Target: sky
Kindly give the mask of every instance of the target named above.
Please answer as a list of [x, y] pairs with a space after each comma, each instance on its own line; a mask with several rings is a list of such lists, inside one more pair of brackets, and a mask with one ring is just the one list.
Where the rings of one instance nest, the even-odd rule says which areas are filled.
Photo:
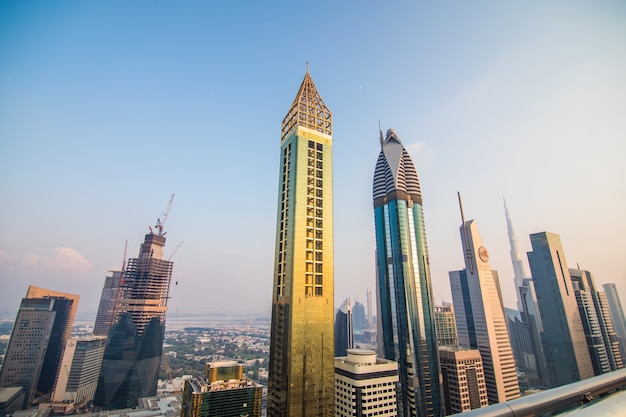
[[599, 284], [614, 282], [626, 304], [626, 161], [626, 4], [622, 1], [435, 2], [321, 1], [312, 2], [198, 1], [0, 1], [0, 313], [14, 314], [29, 284], [80, 295], [79, 314], [96, 312], [106, 271], [121, 268], [126, 240], [129, 258], [137, 256], [142, 239], [176, 194], [165, 227], [167, 232], [166, 259], [175, 252], [169, 314], [270, 313], [277, 202], [281, 123], [296, 94], [307, 67], [333, 117], [335, 306], [347, 297], [365, 302], [367, 289], [375, 290], [372, 178], [380, 147], [378, 129], [394, 128], [415, 162], [421, 184], [435, 302], [451, 301], [448, 271], [463, 268], [457, 190], [462, 194], [466, 219], [476, 219], [493, 268], [499, 272], [505, 307], [516, 306], [503, 200], [507, 203], [523, 257], [531, 249], [528, 234], [546, 231], [560, 234], [569, 266], [590, 270]]

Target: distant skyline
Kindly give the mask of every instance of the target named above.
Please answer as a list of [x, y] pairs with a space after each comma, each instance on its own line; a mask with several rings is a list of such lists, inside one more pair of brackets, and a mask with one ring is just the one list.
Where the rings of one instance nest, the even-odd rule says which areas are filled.
[[0, 202], [0, 313], [15, 314], [30, 284], [80, 295], [79, 314], [96, 311], [106, 271], [120, 269], [126, 239], [129, 259], [166, 206], [171, 193], [176, 194], [167, 223], [166, 260], [183, 240], [175, 255], [169, 314], [236, 311], [270, 314], [279, 168], [281, 123], [306, 70], [306, 63], [321, 95], [333, 113], [334, 247], [335, 306], [348, 297], [365, 303], [367, 289], [375, 289], [374, 229], [372, 175], [380, 149], [378, 126], [395, 129], [415, 162], [422, 190], [435, 302], [451, 301], [447, 271], [463, 268], [456, 191], [463, 193], [467, 219], [477, 219], [492, 267], [498, 270], [505, 306], [515, 308], [516, 301], [503, 203], [505, 196], [525, 266], [532, 233], [547, 231], [559, 234], [569, 264], [592, 272], [598, 285], [615, 282], [621, 298], [626, 300], [626, 266], [623, 261], [626, 203], [626, 4], [620, 1], [570, 1], [507, 3], [390, 4], [322, 1], [311, 4], [238, 3], [189, 1], [184, 4], [157, 2], [5, 1], [0, 3]]

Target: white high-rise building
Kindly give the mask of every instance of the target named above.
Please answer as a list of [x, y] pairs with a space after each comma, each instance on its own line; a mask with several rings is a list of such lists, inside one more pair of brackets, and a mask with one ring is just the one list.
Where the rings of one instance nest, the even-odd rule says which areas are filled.
[[466, 269], [449, 272], [459, 344], [462, 348], [479, 349], [482, 358], [489, 402], [491, 404], [507, 401], [519, 397], [520, 393], [513, 354], [504, 311], [497, 272], [491, 269], [489, 262], [489, 254], [482, 242], [475, 220], [465, 221], [461, 205], [462, 225], [460, 229]]
[[376, 357], [375, 351], [364, 349], [348, 349], [347, 356], [335, 358], [335, 415], [339, 417], [366, 416], [397, 416], [397, 404], [396, 387], [398, 380], [398, 364], [393, 361]]

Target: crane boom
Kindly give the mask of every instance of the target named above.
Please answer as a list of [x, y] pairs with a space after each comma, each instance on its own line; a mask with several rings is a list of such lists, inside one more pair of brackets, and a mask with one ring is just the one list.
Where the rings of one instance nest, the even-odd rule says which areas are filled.
[[157, 230], [159, 236], [163, 236], [164, 235], [163, 230], [170, 210], [173, 202], [174, 196], [174, 194], [172, 194], [169, 200], [168, 204], [166, 208], [159, 218], [157, 220], [155, 227]]
[[172, 258], [176, 253], [180, 247], [184, 242], [185, 241], [181, 241], [176, 247], [172, 253], [167, 260], [170, 261]]

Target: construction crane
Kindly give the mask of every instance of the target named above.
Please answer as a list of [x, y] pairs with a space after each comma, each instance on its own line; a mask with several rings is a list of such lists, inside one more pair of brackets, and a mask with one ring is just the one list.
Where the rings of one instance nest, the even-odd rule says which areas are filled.
[[184, 242], [185, 241], [181, 241], [176, 247], [167, 260], [170, 261], [176, 253], [180, 247]]
[[[166, 232], [164, 234], [163, 230], [170, 210], [173, 202], [174, 196], [174, 194], [172, 194], [170, 199], [166, 208], [159, 218], [157, 220], [155, 227], [157, 230], [157, 234], [160, 236], [164, 236]], [[151, 231], [152, 233], [152, 229], [150, 229]]]

